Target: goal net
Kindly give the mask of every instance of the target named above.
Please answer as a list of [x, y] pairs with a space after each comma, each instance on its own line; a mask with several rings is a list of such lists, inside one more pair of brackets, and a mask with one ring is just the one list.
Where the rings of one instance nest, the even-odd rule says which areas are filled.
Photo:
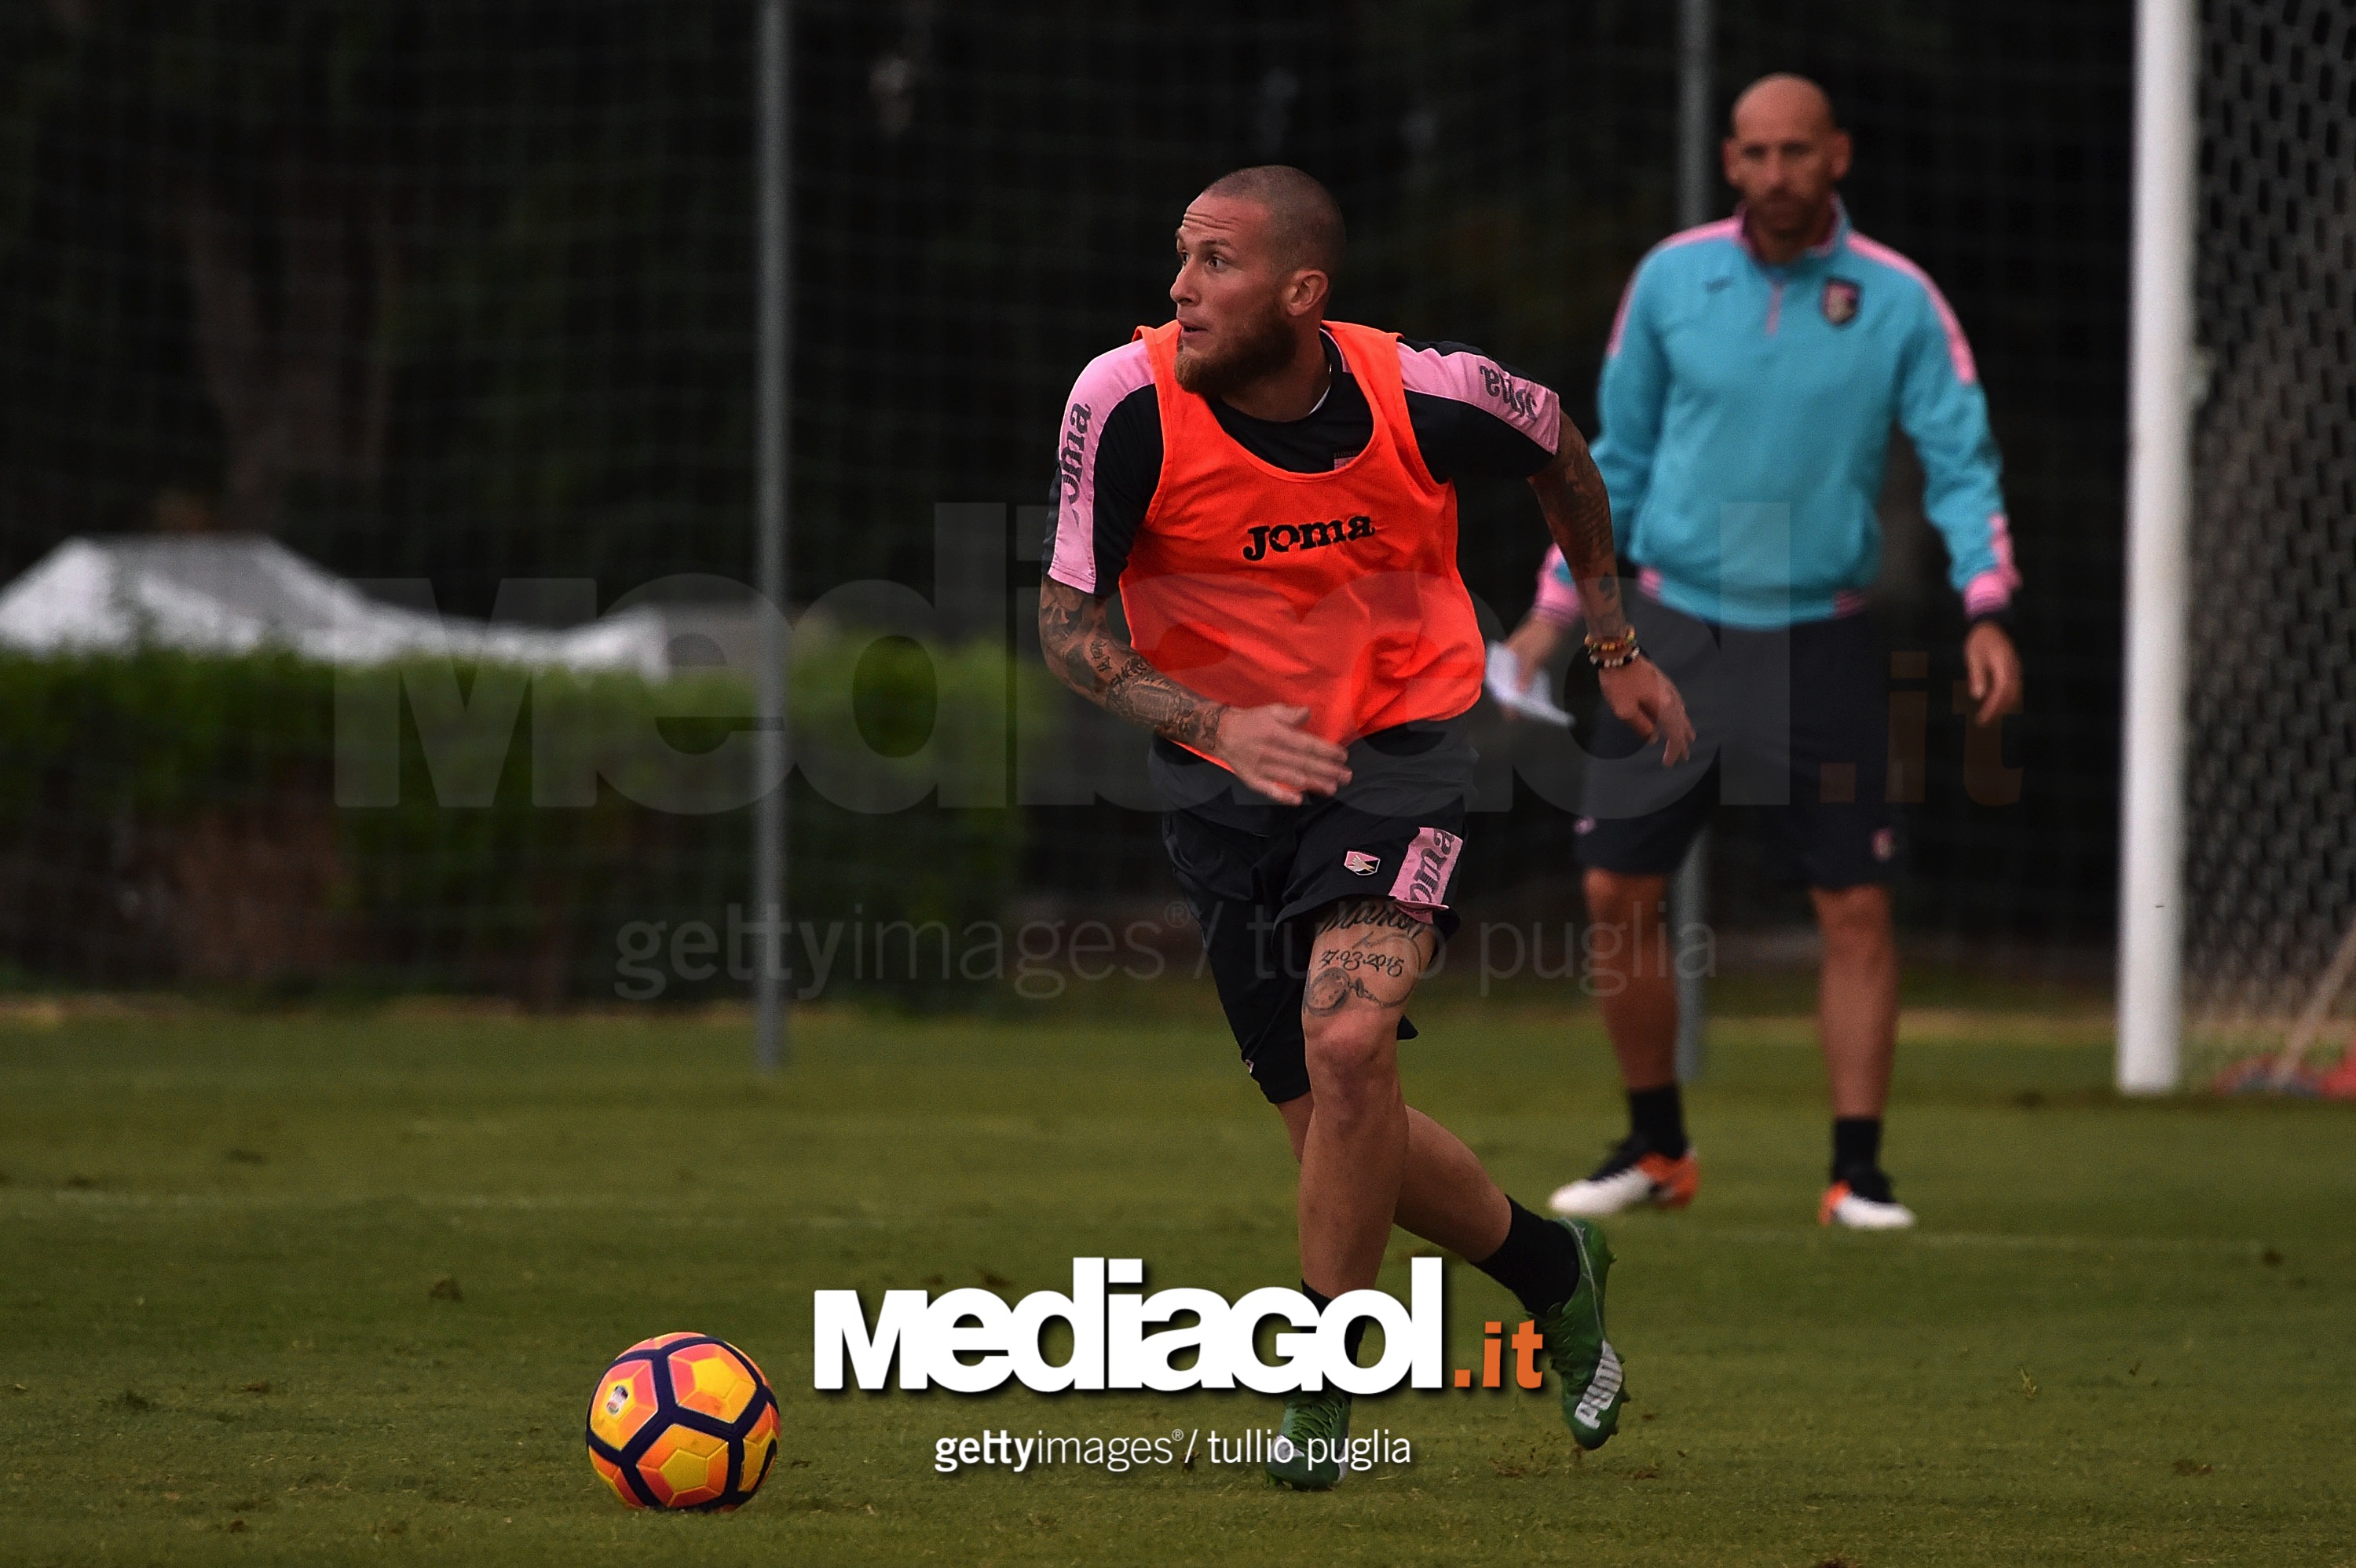
[[2235, 1062], [2267, 1056], [2287, 1073], [2296, 1056], [2317, 1067], [2340, 1058], [2356, 1027], [2356, 10], [2306, 0], [2211, 0], [2202, 17], [2196, 359], [2185, 879], [2185, 1078], [2196, 1083]]

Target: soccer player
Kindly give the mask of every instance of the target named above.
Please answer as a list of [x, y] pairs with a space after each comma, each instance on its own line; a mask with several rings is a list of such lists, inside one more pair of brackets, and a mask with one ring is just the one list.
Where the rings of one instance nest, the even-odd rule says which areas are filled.
[[[1342, 214], [1323, 186], [1297, 168], [1264, 165], [1223, 176], [1189, 205], [1176, 232], [1175, 318], [1088, 364], [1065, 411], [1055, 516], [1038, 624], [1048, 664], [1073, 690], [1154, 732], [1149, 768], [1168, 805], [1163, 842], [1200, 929], [1224, 1010], [1249, 1072], [1281, 1116], [1298, 1163], [1302, 1287], [1316, 1303], [1375, 1284], [1394, 1222], [1463, 1257], [1514, 1293], [1538, 1323], [1576, 1442], [1594, 1448], [1614, 1431], [1626, 1391], [1602, 1315], [1610, 1252], [1591, 1222], [1546, 1221], [1505, 1197], [1463, 1143], [1403, 1101], [1396, 1055], [1408, 998], [1457, 922], [1450, 908], [1474, 759], [1462, 720], [1483, 684], [1483, 640], [1456, 568], [1456, 477], [1483, 472], [1526, 477], [1575, 576], [1609, 703], [1668, 763], [1686, 754], [1692, 733], [1673, 685], [1637, 655], [1618, 600], [1607, 491], [1554, 393], [1474, 351], [1324, 319], [1344, 240]], [[1270, 1464], [1273, 1477], [1305, 1490], [1332, 1487], [1342, 1467], [1306, 1462], [1306, 1442], [1346, 1435], [1350, 1398], [1333, 1388], [1289, 1399], [1281, 1426], [1295, 1456]], [[1117, 585], [1127, 629], [1108, 613]]]
[[[1944, 539], [1969, 625], [1963, 652], [1980, 724], [2017, 706], [2021, 673], [2004, 620], [2018, 584], [1984, 398], [1963, 329], [1937, 288], [1912, 261], [1854, 231], [1836, 191], [1852, 152], [1822, 91], [1799, 77], [1771, 76], [1740, 95], [1722, 152], [1726, 176], [1744, 197], [1735, 218], [1674, 235], [1645, 257], [1625, 292], [1602, 370], [1596, 461], [1608, 484], [1621, 541], [1642, 570], [1630, 614], [1643, 641], [1687, 694], [1711, 750], [1668, 774], [1607, 761], [1642, 741], [1613, 711], [1600, 715], [1578, 848], [1590, 922], [1619, 935], [1596, 944], [1597, 994], [1628, 1094], [1630, 1133], [1594, 1173], [1552, 1194], [1557, 1214], [1602, 1216], [1641, 1204], [1681, 1208], [1699, 1185], [1675, 1076], [1676, 988], [1660, 924], [1666, 880], [1722, 795], [1762, 805], [1790, 876], [1808, 888], [1824, 939], [1818, 1015], [1835, 1120], [1822, 1223], [1879, 1230], [1912, 1225], [1879, 1157], [1895, 1041], [1899, 976], [1889, 892], [1898, 842], [1887, 789], [1887, 657], [1862, 612], [1880, 559], [1877, 505], [1892, 421], [1905, 428], [1925, 469], [1927, 515]], [[1533, 613], [1509, 640], [1526, 685], [1580, 613], [1558, 559], [1548, 559]]]

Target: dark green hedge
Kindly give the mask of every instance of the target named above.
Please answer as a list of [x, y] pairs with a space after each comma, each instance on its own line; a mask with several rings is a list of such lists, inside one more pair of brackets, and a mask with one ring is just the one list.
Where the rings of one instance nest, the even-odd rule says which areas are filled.
[[[407, 666], [346, 673], [277, 652], [219, 659], [151, 651], [66, 658], [0, 657], [0, 961], [17, 985], [206, 984], [278, 990], [441, 990], [511, 995], [540, 1004], [614, 997], [620, 931], [700, 920], [720, 931], [750, 891], [753, 698], [740, 677], [693, 671], [652, 686], [634, 677]], [[1004, 649], [975, 645], [932, 657], [911, 643], [813, 635], [798, 638], [791, 696], [794, 741], [831, 799], [797, 773], [789, 787], [791, 897], [796, 920], [980, 920], [997, 915], [1019, 865], [1023, 816], [1012, 809], [943, 809], [925, 786], [932, 773], [1003, 754], [1009, 679]], [[742, 994], [724, 968], [704, 980], [669, 976], [666, 997]]]

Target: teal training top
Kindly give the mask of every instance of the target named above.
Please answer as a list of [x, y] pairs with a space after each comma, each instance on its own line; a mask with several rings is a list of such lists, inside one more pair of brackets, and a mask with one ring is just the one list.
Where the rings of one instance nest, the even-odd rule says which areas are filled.
[[[1600, 382], [1601, 436], [1592, 452], [1611, 495], [1618, 549], [1651, 595], [1690, 615], [1742, 627], [1769, 627], [1855, 613], [1878, 573], [1882, 539], [1876, 509], [1893, 423], [1907, 432], [1926, 471], [1925, 509], [1951, 555], [1950, 579], [1972, 620], [2006, 610], [2018, 583], [1999, 481], [2000, 464], [1971, 350], [1954, 312], [1927, 274], [1901, 254], [1854, 232], [1843, 209], [1829, 240], [1781, 268], [1761, 261], [1744, 237], [1740, 216], [1679, 233], [1655, 247], [1636, 268], [1618, 312]], [[1546, 573], [1558, 611], [1569, 584], [1558, 555]]]

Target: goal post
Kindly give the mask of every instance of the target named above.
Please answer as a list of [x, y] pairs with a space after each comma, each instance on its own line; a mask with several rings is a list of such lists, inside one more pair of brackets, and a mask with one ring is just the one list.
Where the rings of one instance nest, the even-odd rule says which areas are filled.
[[2190, 376], [2192, 360], [2198, 0], [2140, 0], [2137, 16], [2126, 539], [2127, 564], [2118, 971], [2117, 1087], [2126, 1093], [2165, 1093], [2177, 1087], [2181, 1058], [2182, 867], [2188, 528], [2191, 490]]

